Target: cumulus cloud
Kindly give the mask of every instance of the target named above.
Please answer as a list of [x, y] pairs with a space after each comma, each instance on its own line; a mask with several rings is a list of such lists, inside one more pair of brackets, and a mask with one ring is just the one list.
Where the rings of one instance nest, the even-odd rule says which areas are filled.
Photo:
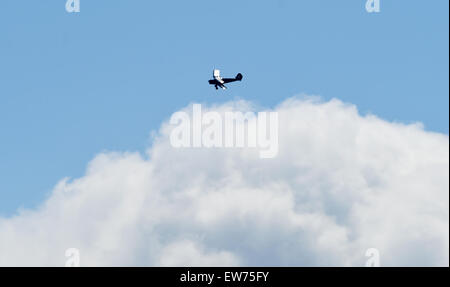
[[[291, 98], [271, 110], [279, 113], [279, 151], [276, 158], [262, 160], [254, 148], [172, 148], [169, 138], [173, 126], [163, 123], [146, 154], [122, 152], [101, 153], [88, 164], [85, 175], [76, 179], [63, 179], [55, 187], [48, 199], [37, 209], [20, 211], [13, 217], [0, 219], [0, 266], [64, 266], [66, 248], [79, 248], [81, 266], [365, 266], [367, 248], [378, 248], [382, 266], [449, 266], [449, 139], [447, 135], [425, 131], [420, 124], [391, 123], [372, 115], [360, 116], [355, 106], [336, 100], [325, 102], [308, 98]], [[253, 104], [246, 102], [232, 102], [203, 108], [205, 111], [252, 110]]]

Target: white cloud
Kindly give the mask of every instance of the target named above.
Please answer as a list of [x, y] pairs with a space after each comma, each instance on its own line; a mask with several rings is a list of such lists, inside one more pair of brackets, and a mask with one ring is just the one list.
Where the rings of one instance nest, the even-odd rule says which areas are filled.
[[218, 267], [223, 266], [239, 266], [238, 259], [231, 253], [226, 251], [206, 253], [199, 249], [197, 242], [183, 240], [182, 241], [173, 243], [164, 247], [160, 254], [158, 262], [158, 266], [189, 266], [193, 267], [202, 266], [214, 266]]
[[[21, 211], [12, 218], [0, 218], [0, 266], [65, 266], [65, 249], [73, 247], [80, 249], [81, 266], [169, 266], [201, 265], [214, 266], [228, 265], [308, 266], [349, 265], [364, 266], [366, 249], [373, 247], [380, 251], [381, 265], [410, 265], [429, 266], [449, 264], [449, 140], [447, 135], [424, 131], [420, 124], [407, 125], [387, 122], [376, 117], [359, 115], [355, 107], [336, 100], [325, 102], [308, 99], [288, 99], [274, 109], [279, 112], [279, 153], [275, 159], [260, 159], [256, 149], [174, 149], [169, 142], [171, 126], [165, 122], [145, 156], [135, 153], [105, 153], [97, 156], [89, 163], [85, 176], [74, 180], [64, 179], [54, 189], [48, 200], [39, 209]], [[243, 110], [251, 108], [251, 103], [238, 102], [215, 106], [214, 110], [224, 111], [234, 107]]]

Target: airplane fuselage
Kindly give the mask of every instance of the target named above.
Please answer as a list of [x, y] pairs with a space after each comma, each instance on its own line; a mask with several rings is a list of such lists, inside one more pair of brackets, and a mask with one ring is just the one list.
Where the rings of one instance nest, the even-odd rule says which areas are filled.
[[242, 80], [242, 76], [240, 73], [235, 77], [237, 78], [225, 78], [225, 79], [220, 76], [220, 71], [216, 69], [213, 72], [213, 79], [208, 81], [209, 83], [210, 84], [215, 86], [216, 90], [220, 87], [220, 88], [224, 89], [228, 88], [223, 84], [236, 81], [240, 81]]

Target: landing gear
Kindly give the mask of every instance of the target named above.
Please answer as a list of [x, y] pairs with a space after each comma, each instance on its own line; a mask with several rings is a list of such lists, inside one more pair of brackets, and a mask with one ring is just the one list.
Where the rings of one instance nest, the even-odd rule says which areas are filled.
[[215, 84], [215, 89], [218, 90], [218, 86], [216, 85]]

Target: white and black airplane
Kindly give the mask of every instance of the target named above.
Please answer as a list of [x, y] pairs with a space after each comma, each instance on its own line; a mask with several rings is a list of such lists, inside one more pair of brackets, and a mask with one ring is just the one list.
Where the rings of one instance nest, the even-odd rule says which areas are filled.
[[209, 80], [209, 84], [214, 85], [217, 91], [218, 87], [225, 89], [227, 88], [224, 84], [236, 81], [241, 81], [243, 77], [241, 73], [238, 73], [235, 78], [222, 78], [220, 75], [220, 70], [214, 69], [213, 74], [213, 79], [211, 80]]

